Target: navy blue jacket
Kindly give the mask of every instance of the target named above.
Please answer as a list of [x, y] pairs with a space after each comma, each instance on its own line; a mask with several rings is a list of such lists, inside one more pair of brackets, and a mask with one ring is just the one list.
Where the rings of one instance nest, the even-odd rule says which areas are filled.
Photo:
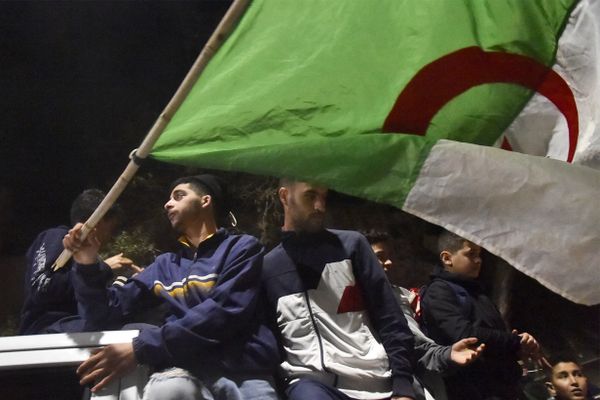
[[64, 267], [55, 272], [50, 269], [63, 250], [62, 239], [69, 229], [65, 226], [59, 226], [40, 233], [29, 248], [26, 254], [25, 292], [25, 300], [21, 315], [19, 334], [74, 332], [86, 330], [85, 322], [79, 317], [77, 304], [71, 280], [73, 262], [69, 261]]
[[412, 386], [412, 365], [413, 337], [382, 268], [365, 238], [355, 231], [325, 230], [317, 234], [299, 235], [292, 232], [285, 233], [282, 243], [265, 256], [263, 271], [263, 284], [273, 321], [277, 326], [285, 360], [280, 367], [290, 383], [302, 378], [314, 379], [336, 387], [352, 398], [384, 398], [392, 395], [414, 397]]
[[260, 322], [257, 309], [263, 249], [255, 238], [247, 235], [230, 235], [223, 229], [201, 243], [195, 252], [186, 251], [162, 254], [142, 272], [131, 278], [122, 287], [112, 287], [107, 290], [102, 283], [109, 271], [101, 265], [75, 265], [74, 284], [77, 297], [86, 318], [100, 330], [109, 324], [125, 320], [137, 312], [165, 302], [169, 309], [166, 321], [162, 326], [142, 330], [133, 343], [136, 358], [138, 362], [158, 368], [176, 366], [188, 369], [201, 375], [209, 369], [239, 372], [265, 371], [271, 369], [278, 361], [275, 338], [269, 329]]

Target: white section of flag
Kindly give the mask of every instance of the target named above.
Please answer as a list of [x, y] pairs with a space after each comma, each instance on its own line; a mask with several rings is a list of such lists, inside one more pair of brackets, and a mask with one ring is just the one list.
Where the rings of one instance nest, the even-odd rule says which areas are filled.
[[600, 171], [547, 158], [522, 154], [484, 146], [441, 140], [432, 149], [403, 207], [405, 211], [448, 229], [478, 244], [504, 259], [516, 268], [562, 296], [575, 302], [588, 305], [600, 304], [600, 256]]
[[[581, 0], [574, 9], [560, 38], [554, 69], [567, 83], [573, 92], [577, 106], [579, 118], [579, 136], [577, 148], [573, 162], [588, 166], [600, 170], [600, 0]], [[551, 102], [539, 94], [535, 94], [527, 105], [508, 128], [505, 133], [513, 149], [523, 153], [544, 156], [565, 161], [567, 159], [568, 143], [568, 132], [565, 118]]]

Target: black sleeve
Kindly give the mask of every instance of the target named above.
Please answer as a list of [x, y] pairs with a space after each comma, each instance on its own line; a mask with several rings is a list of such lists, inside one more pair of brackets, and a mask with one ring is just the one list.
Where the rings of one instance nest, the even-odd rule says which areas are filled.
[[435, 341], [441, 344], [450, 345], [463, 338], [476, 337], [481, 342], [486, 344], [486, 353], [516, 354], [519, 348], [520, 338], [516, 335], [503, 330], [479, 326], [463, 315], [456, 294], [448, 284], [438, 281], [434, 281], [429, 286], [422, 302], [423, 313], [429, 334]]

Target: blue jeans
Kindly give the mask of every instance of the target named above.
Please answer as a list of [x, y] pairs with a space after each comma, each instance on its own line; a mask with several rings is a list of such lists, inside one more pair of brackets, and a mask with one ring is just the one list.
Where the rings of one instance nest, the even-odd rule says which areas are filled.
[[[286, 394], [289, 400], [304, 400], [308, 399], [313, 400], [353, 400], [353, 399], [334, 387], [318, 381], [308, 378], [301, 378], [286, 389]], [[419, 391], [417, 391], [417, 400], [432, 399], [432, 396], [427, 397], [423, 394], [423, 390], [419, 385]]]
[[228, 375], [230, 376], [201, 380], [185, 370], [178, 368], [172, 368], [152, 374], [149, 381], [144, 390], [143, 400], [256, 400], [260, 399], [271, 400], [279, 400], [275, 391], [272, 377], [266, 376]]

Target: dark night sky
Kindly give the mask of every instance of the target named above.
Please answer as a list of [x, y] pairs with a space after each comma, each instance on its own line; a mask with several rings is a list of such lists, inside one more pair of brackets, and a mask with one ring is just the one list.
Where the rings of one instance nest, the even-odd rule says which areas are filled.
[[0, 251], [4, 254], [21, 254], [38, 231], [59, 223], [67, 223], [69, 205], [74, 196], [84, 188], [94, 186], [108, 189], [126, 165], [129, 152], [139, 144], [176, 89], [231, 2], [223, 1], [166, 2], [0, 2], [0, 85], [1, 89], [0, 198]]

